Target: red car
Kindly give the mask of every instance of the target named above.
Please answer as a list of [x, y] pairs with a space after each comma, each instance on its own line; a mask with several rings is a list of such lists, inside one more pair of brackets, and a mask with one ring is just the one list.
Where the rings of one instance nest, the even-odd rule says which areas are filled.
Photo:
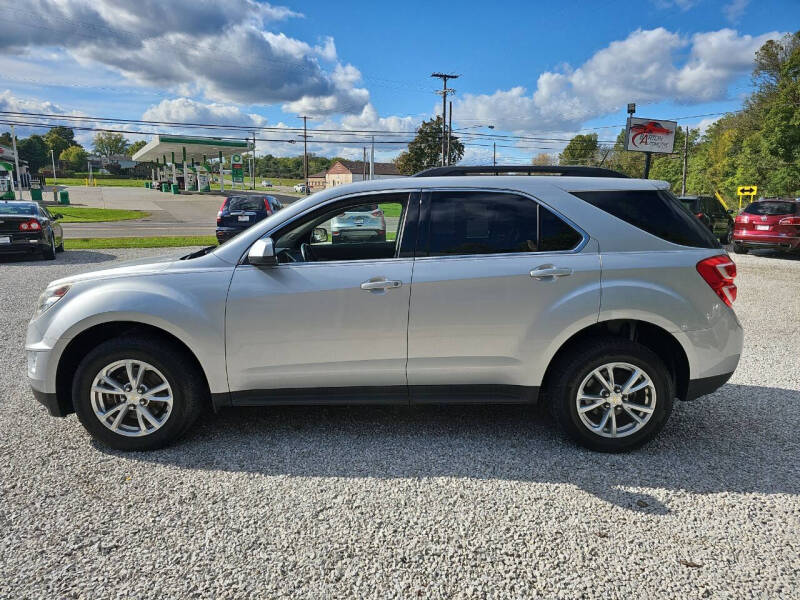
[[800, 201], [792, 199], [765, 199], [750, 203], [735, 220], [733, 239], [733, 248], [735, 253], [745, 253], [750, 249], [776, 249], [786, 251], [795, 251], [800, 250]]

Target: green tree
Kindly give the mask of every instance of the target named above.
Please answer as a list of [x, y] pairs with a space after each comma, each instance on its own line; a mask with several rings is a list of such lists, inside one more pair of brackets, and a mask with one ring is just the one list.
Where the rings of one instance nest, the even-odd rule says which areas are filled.
[[596, 164], [599, 146], [598, 141], [598, 136], [595, 132], [590, 134], [578, 134], [572, 138], [559, 156], [559, 165], [591, 165]]
[[148, 143], [144, 140], [137, 140], [128, 146], [125, 152], [127, 156], [131, 157], [143, 147]]
[[107, 132], [100, 132], [95, 135], [93, 142], [93, 146], [95, 153], [103, 156], [107, 156], [125, 154], [128, 145], [127, 141], [123, 135], [119, 133]]
[[19, 158], [27, 162], [30, 173], [38, 173], [41, 167], [49, 163], [49, 151], [44, 139], [41, 135], [34, 134], [25, 139], [18, 140], [17, 147]]
[[0, 136], [0, 145], [6, 146], [7, 147], [11, 147], [12, 145], [12, 138], [10, 132], [3, 132]]
[[69, 170], [78, 171], [86, 169], [87, 167], [88, 153], [81, 147], [76, 145], [66, 148], [59, 156], [59, 160], [66, 165]]
[[74, 131], [70, 128], [62, 126], [57, 126], [50, 129], [43, 137], [49, 151], [53, 151], [54, 156], [58, 157], [67, 148], [74, 145], [78, 145], [75, 140]]
[[[408, 150], [400, 153], [394, 162], [400, 172], [407, 176], [428, 168], [441, 165], [442, 148], [442, 118], [439, 116], [434, 119], [423, 122], [417, 130], [416, 137], [408, 144]], [[451, 135], [449, 157], [450, 164], [455, 164], [463, 158], [464, 147], [460, 140], [455, 135]]]

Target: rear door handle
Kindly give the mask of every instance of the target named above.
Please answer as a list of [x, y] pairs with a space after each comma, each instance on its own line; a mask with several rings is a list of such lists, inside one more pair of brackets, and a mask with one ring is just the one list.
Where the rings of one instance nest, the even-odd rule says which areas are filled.
[[564, 268], [551, 265], [542, 265], [530, 271], [530, 276], [539, 280], [548, 280], [570, 275], [574, 272], [571, 268]]
[[370, 291], [379, 290], [384, 290], [398, 288], [402, 286], [402, 281], [396, 280], [387, 280], [384, 278], [374, 278], [360, 284], [362, 290]]

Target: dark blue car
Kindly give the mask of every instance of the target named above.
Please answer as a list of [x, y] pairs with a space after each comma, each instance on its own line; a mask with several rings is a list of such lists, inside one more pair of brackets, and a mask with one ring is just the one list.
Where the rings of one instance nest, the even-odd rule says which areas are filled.
[[283, 206], [275, 197], [267, 195], [236, 195], [227, 197], [218, 211], [217, 218], [216, 236], [219, 243], [222, 243], [258, 222], [280, 210]]

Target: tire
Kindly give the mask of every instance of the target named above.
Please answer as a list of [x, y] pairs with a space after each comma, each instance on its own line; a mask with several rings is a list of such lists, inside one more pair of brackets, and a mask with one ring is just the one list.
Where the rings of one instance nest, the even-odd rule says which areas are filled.
[[733, 245], [733, 249], [734, 253], [739, 254], [746, 254], [748, 253], [748, 249], [741, 244], [735, 243]]
[[[161, 448], [180, 438], [194, 422], [208, 401], [209, 394], [204, 375], [192, 360], [188, 360], [184, 350], [162, 340], [133, 335], [109, 340], [99, 345], [82, 360], [73, 379], [72, 392], [73, 405], [79, 420], [94, 438], [110, 448], [126, 451], [141, 451]], [[117, 431], [104, 424], [96, 413], [94, 404], [108, 401], [110, 413], [119, 404], [126, 404], [126, 397], [120, 394], [98, 394], [92, 391], [95, 380], [110, 365], [128, 360], [148, 365], [152, 369], [144, 371], [143, 382], [145, 386], [155, 382], [149, 389], [154, 389], [161, 377], [168, 385], [168, 389], [159, 393], [171, 395], [171, 406], [154, 396], [145, 405], [150, 415], [164, 420], [158, 427], [144, 418], [139, 418], [140, 410], [135, 399], [128, 398], [124, 416]], [[137, 434], [135, 429], [143, 424], [152, 428], [149, 433]], [[127, 381], [126, 377], [111, 372], [114, 382]], [[127, 428], [128, 435], [119, 432]]]
[[[546, 395], [551, 413], [563, 432], [579, 444], [596, 451], [617, 452], [635, 449], [653, 439], [661, 430], [671, 414], [674, 396], [673, 381], [670, 373], [662, 360], [648, 348], [638, 343], [623, 339], [597, 339], [586, 340], [580, 346], [558, 359], [551, 369]], [[593, 374], [596, 370], [608, 364], [620, 365], [614, 371], [618, 379], [621, 374], [633, 374], [637, 368], [649, 379], [649, 386], [628, 396], [621, 396], [616, 393], [595, 409], [579, 414], [578, 402], [585, 402], [587, 406], [604, 401], [600, 398], [606, 391]], [[596, 399], [578, 401], [578, 391], [582, 387], [597, 387]], [[605, 422], [604, 435], [590, 429], [583, 418], [601, 425]], [[626, 407], [650, 408], [650, 412], [633, 411], [638, 418], [635, 422]], [[647, 381], [640, 378], [633, 382], [633, 389]], [[619, 425], [618, 436], [612, 438], [612, 420], [614, 428]], [[617, 382], [621, 388], [628, 376]], [[614, 415], [609, 414], [606, 421], [602, 419], [612, 410]]]
[[728, 230], [727, 230], [726, 234], [719, 239], [720, 243], [725, 246], [730, 244], [732, 240], [733, 236], [733, 228], [729, 226]]
[[50, 242], [49, 246], [42, 251], [42, 255], [43, 259], [48, 260], [55, 260], [56, 256], [56, 249], [54, 237], [52, 233], [50, 235]]
[[63, 239], [62, 238], [62, 242], [56, 247], [56, 252], [61, 253], [62, 253], [65, 251]]

